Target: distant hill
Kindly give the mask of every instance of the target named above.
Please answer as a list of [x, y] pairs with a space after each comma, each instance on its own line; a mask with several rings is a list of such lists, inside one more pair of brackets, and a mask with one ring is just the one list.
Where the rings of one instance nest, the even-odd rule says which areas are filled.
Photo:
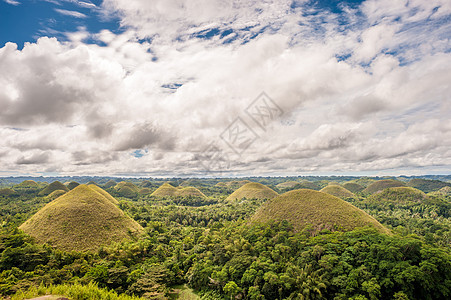
[[293, 189], [305, 189], [320, 190], [321, 188], [322, 187], [318, 184], [314, 182], [304, 180], [302, 181], [293, 187]]
[[78, 182], [72, 181], [68, 183], [67, 186], [69, 190], [71, 190], [78, 186], [79, 184]]
[[221, 187], [226, 187], [232, 189], [236, 189], [246, 184], [252, 182], [248, 180], [232, 180], [234, 181], [218, 182], [216, 185], [216, 186]]
[[287, 192], [264, 203], [257, 211], [251, 219], [251, 222], [267, 222], [271, 220], [281, 221], [286, 220], [290, 222], [298, 232], [310, 225], [313, 234], [323, 229], [346, 231], [352, 230], [358, 227], [371, 226], [383, 233], [388, 233], [388, 230], [370, 215], [349, 203], [337, 197], [324, 193], [307, 189], [301, 189]]
[[368, 194], [372, 194], [383, 190], [387, 188], [396, 187], [404, 187], [405, 185], [403, 182], [395, 180], [389, 179], [385, 179], [387, 180], [379, 180], [372, 183], [366, 188], [361, 192]]
[[368, 186], [376, 181], [375, 179], [367, 177], [360, 177], [362, 178], [355, 179], [350, 181], [350, 182], [358, 184], [364, 187], [364, 188], [368, 187]]
[[0, 196], [8, 196], [12, 195], [16, 193], [13, 189], [9, 188], [0, 188]]
[[447, 186], [448, 187], [444, 187], [437, 191], [436, 193], [443, 195], [451, 196], [451, 187]]
[[348, 183], [344, 183], [343, 186], [345, 188], [351, 192], [353, 193], [357, 193], [363, 191], [364, 189], [364, 187], [359, 184], [358, 184], [354, 182], [346, 182]]
[[276, 185], [277, 188], [281, 189], [292, 188], [296, 186], [296, 185], [300, 183], [296, 181], [286, 181], [288, 182], [284, 182]]
[[326, 193], [337, 197], [343, 199], [356, 197], [355, 194], [354, 194], [345, 188], [339, 185], [329, 185], [320, 190], [320, 192]]
[[60, 182], [58, 181], [54, 181], [43, 189], [43, 190], [39, 192], [39, 195], [44, 196], [46, 196], [57, 190], [69, 191], [69, 188]]
[[114, 188], [120, 196], [128, 198], [132, 198], [137, 196], [140, 189], [134, 184], [130, 182], [127, 182], [123, 181], [118, 183], [117, 184]]
[[447, 187], [451, 187], [451, 183], [449, 183], [437, 180], [433, 180], [416, 178], [410, 180], [407, 185], [411, 187], [413, 187], [427, 193], [440, 190], [442, 188]]
[[109, 188], [116, 186], [117, 182], [111, 179], [110, 180], [106, 182], [103, 186], [108, 189]]
[[246, 184], [239, 188], [226, 198], [226, 200], [240, 200], [245, 198], [248, 199], [271, 199], [278, 196], [277, 192], [266, 186], [262, 184], [254, 182], [246, 183]]
[[151, 196], [158, 197], [187, 197], [202, 198], [206, 198], [206, 196], [198, 189], [194, 187], [175, 187], [171, 185], [168, 183], [164, 183], [157, 189], [151, 194]]
[[15, 187], [20, 188], [27, 188], [36, 189], [40, 187], [38, 183], [36, 181], [30, 180], [26, 180], [16, 185]]
[[119, 242], [140, 233], [144, 230], [139, 224], [129, 217], [101, 193], [86, 185], [80, 185], [49, 203], [40, 210], [23, 224], [19, 228], [36, 239], [39, 243], [47, 243], [59, 249], [69, 251], [73, 250], [80, 251], [95, 251], [103, 245], [108, 245], [114, 242]]
[[374, 201], [387, 203], [391, 203], [397, 205], [399, 205], [416, 202], [417, 203], [423, 202], [428, 197], [425, 193], [420, 190], [410, 187], [395, 187], [391, 188], [388, 188], [378, 193], [371, 195], [368, 199], [369, 202]]
[[139, 190], [139, 194], [142, 195], [148, 195], [152, 194], [152, 190], [149, 188], [143, 188]]

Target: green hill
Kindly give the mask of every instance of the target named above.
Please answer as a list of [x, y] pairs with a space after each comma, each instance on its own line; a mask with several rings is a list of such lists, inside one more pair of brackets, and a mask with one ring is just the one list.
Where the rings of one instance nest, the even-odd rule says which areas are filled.
[[114, 242], [119, 242], [143, 231], [142, 227], [139, 224], [129, 217], [102, 194], [87, 185], [80, 185], [49, 203], [24, 223], [19, 228], [36, 239], [39, 243], [47, 243], [59, 249], [69, 251], [73, 250], [80, 251], [95, 251], [104, 245], [108, 245]]
[[8, 196], [12, 195], [16, 193], [13, 189], [9, 188], [0, 188], [0, 196]]
[[363, 177], [353, 180], [350, 181], [350, 182], [358, 184], [365, 188], [376, 181], [375, 179], [367, 177]]
[[292, 188], [296, 186], [296, 185], [300, 183], [296, 181], [286, 181], [288, 182], [284, 182], [276, 185], [277, 188], [281, 189]]
[[231, 189], [235, 189], [239, 188], [247, 183], [248, 183], [252, 182], [248, 180], [232, 180], [234, 181], [221, 182], [217, 183], [216, 186], [221, 187], [226, 187]]
[[418, 189], [426, 193], [437, 191], [444, 187], [451, 187], [451, 183], [444, 182], [437, 180], [432, 180], [416, 178], [410, 180], [407, 185], [414, 188]]
[[266, 186], [262, 184], [254, 182], [246, 183], [246, 184], [239, 188], [226, 198], [226, 200], [240, 200], [245, 198], [248, 199], [271, 199], [278, 196], [277, 192]]
[[404, 187], [405, 185], [403, 182], [395, 180], [389, 179], [385, 179], [387, 180], [379, 180], [372, 183], [366, 188], [362, 191], [363, 193], [368, 194], [372, 194], [383, 190], [387, 188], [398, 187]]
[[350, 198], [354, 198], [355, 196], [355, 194], [354, 194], [345, 188], [339, 185], [329, 185], [319, 191], [325, 193], [326, 193], [337, 197], [343, 199]]
[[103, 185], [105, 189], [106, 188], [110, 188], [116, 186], [117, 182], [111, 179], [112, 180], [110, 180]]
[[353, 193], [357, 193], [362, 191], [363, 189], [364, 191], [364, 187], [359, 184], [358, 184], [354, 182], [348, 182], [343, 184], [343, 187]]
[[441, 195], [446, 195], [451, 196], [451, 187], [448, 186], [446, 187], [441, 188], [439, 191], [436, 192], [439, 193]]
[[420, 190], [410, 187], [395, 187], [391, 188], [388, 188], [378, 193], [374, 194], [367, 198], [369, 202], [374, 201], [387, 203], [391, 203], [397, 205], [401, 205], [409, 203], [419, 203], [424, 201], [428, 197], [425, 193]]
[[38, 189], [40, 187], [38, 183], [36, 181], [30, 180], [26, 180], [16, 185], [15, 187], [22, 189]]
[[152, 192], [153, 191], [149, 188], [143, 188], [139, 190], [139, 194], [142, 195], [150, 195]]
[[303, 180], [295, 186], [294, 185], [293, 189], [306, 189], [319, 190], [322, 188], [317, 183], [305, 180]]
[[346, 231], [352, 230], [358, 227], [370, 226], [375, 228], [384, 233], [390, 232], [370, 215], [349, 203], [337, 197], [324, 193], [307, 189], [301, 189], [287, 192], [272, 199], [262, 205], [257, 211], [251, 219], [251, 222], [267, 222], [271, 220], [281, 221], [286, 220], [290, 222], [297, 231], [304, 229], [308, 225], [312, 226], [313, 233], [317, 232], [323, 229]]
[[165, 183], [162, 185], [151, 194], [151, 196], [158, 197], [187, 197], [206, 198], [206, 197], [201, 191], [194, 187], [175, 187], [169, 184], [169, 183]]
[[79, 185], [80, 185], [78, 182], [72, 181], [68, 183], [67, 186], [69, 190], [71, 190], [78, 186]]
[[65, 185], [58, 181], [54, 181], [43, 189], [43, 190], [39, 192], [39, 195], [44, 196], [46, 196], [50, 194], [54, 191], [58, 190], [69, 191], [68, 187], [65, 186]]
[[137, 196], [140, 189], [134, 184], [130, 182], [127, 182], [123, 181], [118, 183], [117, 184], [114, 188], [120, 196], [128, 198], [132, 198]]

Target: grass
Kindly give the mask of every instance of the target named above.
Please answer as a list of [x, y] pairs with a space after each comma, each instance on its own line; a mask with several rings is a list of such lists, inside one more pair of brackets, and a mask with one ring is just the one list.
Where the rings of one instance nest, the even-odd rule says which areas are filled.
[[17, 185], [15, 186], [22, 188], [38, 188], [39, 186], [39, 185], [36, 181], [30, 180], [26, 180]]
[[43, 190], [39, 192], [39, 195], [43, 196], [47, 196], [53, 192], [57, 190], [69, 191], [69, 188], [60, 182], [58, 181], [54, 181], [43, 189]]
[[151, 194], [151, 196], [160, 197], [187, 197], [206, 198], [206, 196], [198, 189], [194, 187], [175, 187], [168, 183], [165, 183], [162, 185]]
[[354, 194], [345, 188], [339, 185], [329, 185], [320, 190], [320, 191], [337, 197], [343, 199], [350, 198], [354, 198], [355, 196], [355, 194]]
[[353, 193], [357, 193], [360, 192], [365, 189], [364, 188], [363, 186], [357, 183], [353, 182], [348, 182], [343, 184], [343, 187]]
[[95, 283], [90, 283], [86, 285], [76, 284], [71, 285], [67, 284], [51, 286], [45, 287], [46, 286], [32, 287], [26, 291], [19, 291], [11, 297], [11, 300], [22, 300], [48, 295], [55, 296], [54, 300], [61, 296], [67, 297], [71, 300], [119, 300], [145, 300], [143, 298], [122, 294], [118, 294], [115, 292], [100, 288]]
[[387, 179], [385, 180], [379, 180], [372, 183], [366, 188], [362, 191], [363, 193], [368, 194], [373, 194], [377, 192], [381, 191], [387, 188], [398, 187], [403, 187], [406, 185], [402, 182], [397, 180]]
[[70, 190], [71, 190], [78, 186], [79, 184], [78, 182], [72, 181], [68, 183], [67, 186], [69, 189]]
[[272, 220], [280, 221], [285, 220], [289, 221], [298, 232], [310, 225], [313, 232], [317, 232], [323, 229], [346, 231], [352, 230], [359, 227], [371, 226], [384, 233], [390, 232], [374, 218], [358, 208], [347, 202], [334, 196], [324, 193], [307, 189], [301, 189], [285, 193], [267, 202], [260, 207], [251, 219], [251, 222], [261, 222], [265, 223]]
[[9, 188], [1, 188], [0, 191], [0, 196], [9, 196], [16, 193], [13, 189]]
[[244, 185], [251, 182], [252, 181], [246, 180], [232, 180], [234, 181], [218, 182], [216, 185], [216, 186], [221, 187], [225, 187], [233, 189], [235, 189], [239, 188]]
[[139, 194], [142, 195], [148, 195], [152, 193], [152, 190], [149, 188], [143, 188], [139, 190]]
[[286, 181], [288, 182], [284, 182], [276, 185], [277, 188], [282, 189], [288, 188], [292, 188], [298, 184], [299, 184], [299, 182], [293, 181]]
[[200, 298], [198, 294], [196, 293], [190, 288], [185, 284], [185, 285], [174, 286], [172, 291], [171, 291], [169, 295], [169, 299], [173, 300], [177, 299], [178, 300], [199, 300]]
[[118, 200], [116, 199], [107, 192], [98, 186], [93, 184], [87, 186], [89, 187], [95, 191], [101, 194], [110, 201], [114, 204], [117, 205], [119, 204]]
[[102, 246], [121, 241], [139, 233], [144, 229], [135, 221], [126, 215], [103, 194], [86, 185], [80, 185], [49, 203], [23, 224], [19, 228], [36, 239], [39, 243], [47, 243], [59, 249], [69, 251], [73, 250], [80, 251], [95, 251]]
[[124, 188], [126, 187], [132, 190], [137, 193], [139, 190], [139, 188], [134, 184], [130, 182], [127, 182], [123, 181], [118, 183], [117, 184], [114, 188], [119, 191]]
[[111, 179], [109, 181], [104, 184], [104, 188], [109, 188], [113, 187], [117, 185], [117, 182]]
[[235, 191], [225, 199], [228, 200], [240, 200], [245, 198], [248, 199], [271, 199], [278, 196], [277, 192], [266, 186], [259, 183], [251, 182], [247, 183]]
[[444, 182], [437, 180], [431, 180], [416, 178], [414, 178], [409, 181], [407, 185], [418, 189], [426, 193], [431, 192], [437, 191], [444, 187], [451, 187], [451, 183]]
[[368, 199], [368, 201], [372, 202], [379, 202], [392, 203], [396, 205], [411, 203], [419, 203], [424, 201], [428, 197], [425, 193], [420, 190], [410, 187], [394, 187], [392, 188], [388, 188], [378, 193], [371, 195]]
[[53, 200], [57, 198], [66, 193], [66, 191], [62, 190], [56, 190], [54, 191], [47, 196], [48, 199]]

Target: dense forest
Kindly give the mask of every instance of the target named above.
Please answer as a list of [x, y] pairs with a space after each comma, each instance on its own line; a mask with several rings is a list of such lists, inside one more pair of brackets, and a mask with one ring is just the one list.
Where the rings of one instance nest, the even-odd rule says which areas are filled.
[[[67, 181], [62, 187], [54, 183], [27, 181], [20, 183], [3, 181], [0, 191], [0, 295], [5, 299], [25, 299], [44, 294], [59, 294], [77, 299], [272, 299], [451, 299], [451, 209], [450, 184], [441, 180], [399, 178], [393, 179], [379, 178], [313, 177], [309, 178], [272, 178], [167, 180], [178, 194], [166, 196], [154, 193], [166, 180], [136, 179], [123, 182], [109, 178], [99, 178], [94, 182], [119, 201], [117, 206], [144, 228], [143, 233], [122, 242], [105, 245], [94, 251], [62, 250], [40, 242], [17, 228], [47, 204], [79, 184]], [[340, 198], [369, 214], [387, 228], [387, 234], [370, 227], [364, 227], [345, 231], [333, 228], [298, 227], [288, 220], [277, 220], [266, 222], [250, 222], [251, 218], [257, 210], [269, 200], [260, 197], [229, 200], [228, 196], [248, 181], [260, 182], [279, 194], [298, 189], [322, 190]], [[80, 183], [87, 179], [78, 178]]]

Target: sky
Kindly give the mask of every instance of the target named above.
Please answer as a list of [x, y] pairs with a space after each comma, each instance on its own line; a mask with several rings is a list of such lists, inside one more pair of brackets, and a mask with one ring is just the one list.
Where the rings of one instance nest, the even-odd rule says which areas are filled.
[[175, 176], [214, 176], [369, 175], [451, 174], [451, 0], [369, 0], [365, 1], [255, 0], [81, 0], [0, 0], [0, 176], [36, 175]]

